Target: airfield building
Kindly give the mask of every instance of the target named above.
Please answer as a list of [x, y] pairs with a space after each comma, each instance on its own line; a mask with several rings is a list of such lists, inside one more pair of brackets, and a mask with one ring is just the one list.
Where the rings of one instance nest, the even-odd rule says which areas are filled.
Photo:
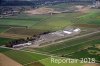
[[53, 42], [57, 40], [58, 40], [69, 37], [74, 36], [80, 33], [81, 31], [81, 29], [79, 28], [73, 29], [75, 28], [67, 28], [63, 30], [61, 30], [47, 34], [41, 35], [40, 38], [39, 38], [36, 40], [35, 41], [33, 44], [33, 45], [38, 47], [38, 46], [43, 44], [46, 43]]
[[17, 48], [22, 47], [29, 46], [33, 43], [32, 42], [29, 42], [21, 44], [13, 45], [13, 48]]

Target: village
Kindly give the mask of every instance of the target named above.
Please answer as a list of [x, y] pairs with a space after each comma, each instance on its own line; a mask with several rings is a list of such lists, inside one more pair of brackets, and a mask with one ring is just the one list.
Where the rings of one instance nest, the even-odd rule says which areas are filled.
[[[15, 4], [14, 6], [11, 5], [11, 6], [9, 5], [9, 6], [6, 6], [4, 5], [3, 6], [1, 5], [1, 7], [0, 7], [0, 18], [9, 17], [9, 16], [15, 16], [15, 15], [21, 14], [21, 13], [26, 12], [26, 13], [30, 13], [32, 10], [39, 8], [42, 5], [42, 6], [48, 5], [49, 4], [49, 5], [55, 5], [55, 4], [59, 4], [59, 1], [60, 3], [66, 3], [66, 2], [70, 3], [70, 2], [74, 2], [73, 0], [63, 0], [61, 1], [62, 0], [52, 1], [52, 0], [51, 1], [48, 1], [48, 0], [43, 0], [43, 1], [37, 0], [37, 1], [33, 1], [33, 3], [30, 3], [33, 4], [32, 6], [30, 5], [30, 6], [27, 6], [26, 4], [24, 4], [22, 6], [20, 5], [20, 6], [16, 6]], [[88, 5], [89, 8], [98, 8], [99, 9], [100, 8], [100, 0], [93, 0], [93, 1], [92, 0], [88, 0], [89, 3], [92, 3]], [[46, 13], [50, 13], [51, 14], [52, 13], [53, 14], [54, 13], [54, 14], [57, 14], [57, 13], [66, 13], [66, 12], [73, 12], [73, 10], [65, 10], [65, 11], [55, 11], [50, 9], [50, 8], [46, 8], [52, 11], [50, 11]], [[78, 4], [77, 2], [80, 0], [76, 0], [75, 3]], [[74, 10], [74, 12], [77, 12], [77, 10]], [[28, 3], [25, 1], [25, 3]], [[82, 1], [82, 2], [85, 2], [85, 1]], [[27, 10], [30, 10], [30, 11], [27, 11]], [[81, 0], [80, 1], [81, 2]], [[38, 11], [36, 10], [36, 11]], [[13, 2], [13, 1], [12, 1]], [[87, 1], [86, 1], [87, 2]], [[81, 5], [81, 4], [80, 4]], [[31, 13], [32, 14], [32, 13]], [[35, 14], [36, 14], [36, 13]]]

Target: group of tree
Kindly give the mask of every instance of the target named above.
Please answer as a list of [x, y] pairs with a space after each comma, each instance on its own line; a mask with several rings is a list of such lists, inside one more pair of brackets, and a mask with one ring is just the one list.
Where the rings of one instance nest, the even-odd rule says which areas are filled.
[[33, 37], [27, 37], [25, 40], [24, 38], [20, 39], [16, 39], [11, 41], [6, 44], [6, 47], [13, 47], [15, 45], [22, 44], [26, 43], [30, 41], [33, 42], [37, 39], [39, 39], [41, 35], [44, 35], [50, 33], [50, 31], [46, 31], [48, 32], [43, 32], [43, 33], [36, 35], [31, 36]]

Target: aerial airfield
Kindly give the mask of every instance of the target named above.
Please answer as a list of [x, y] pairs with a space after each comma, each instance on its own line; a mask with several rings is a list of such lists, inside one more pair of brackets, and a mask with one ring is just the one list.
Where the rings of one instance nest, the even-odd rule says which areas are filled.
[[[63, 2], [58, 1], [50, 2], [46, 1], [41, 4], [34, 6], [36, 7], [30, 6], [4, 6], [0, 7], [0, 66], [100, 66], [100, 20], [100, 1], [98, 0], [91, 2], [86, 2], [84, 3], [83, 1], [77, 2], [65, 2], [62, 0]], [[92, 0], [88, 0], [90, 1]]]

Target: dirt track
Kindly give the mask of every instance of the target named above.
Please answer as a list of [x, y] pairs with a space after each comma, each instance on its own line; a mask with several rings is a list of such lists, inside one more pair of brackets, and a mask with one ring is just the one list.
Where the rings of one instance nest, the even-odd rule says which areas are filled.
[[5, 55], [1, 53], [0, 54], [0, 66], [22, 66], [22, 65], [11, 59]]

